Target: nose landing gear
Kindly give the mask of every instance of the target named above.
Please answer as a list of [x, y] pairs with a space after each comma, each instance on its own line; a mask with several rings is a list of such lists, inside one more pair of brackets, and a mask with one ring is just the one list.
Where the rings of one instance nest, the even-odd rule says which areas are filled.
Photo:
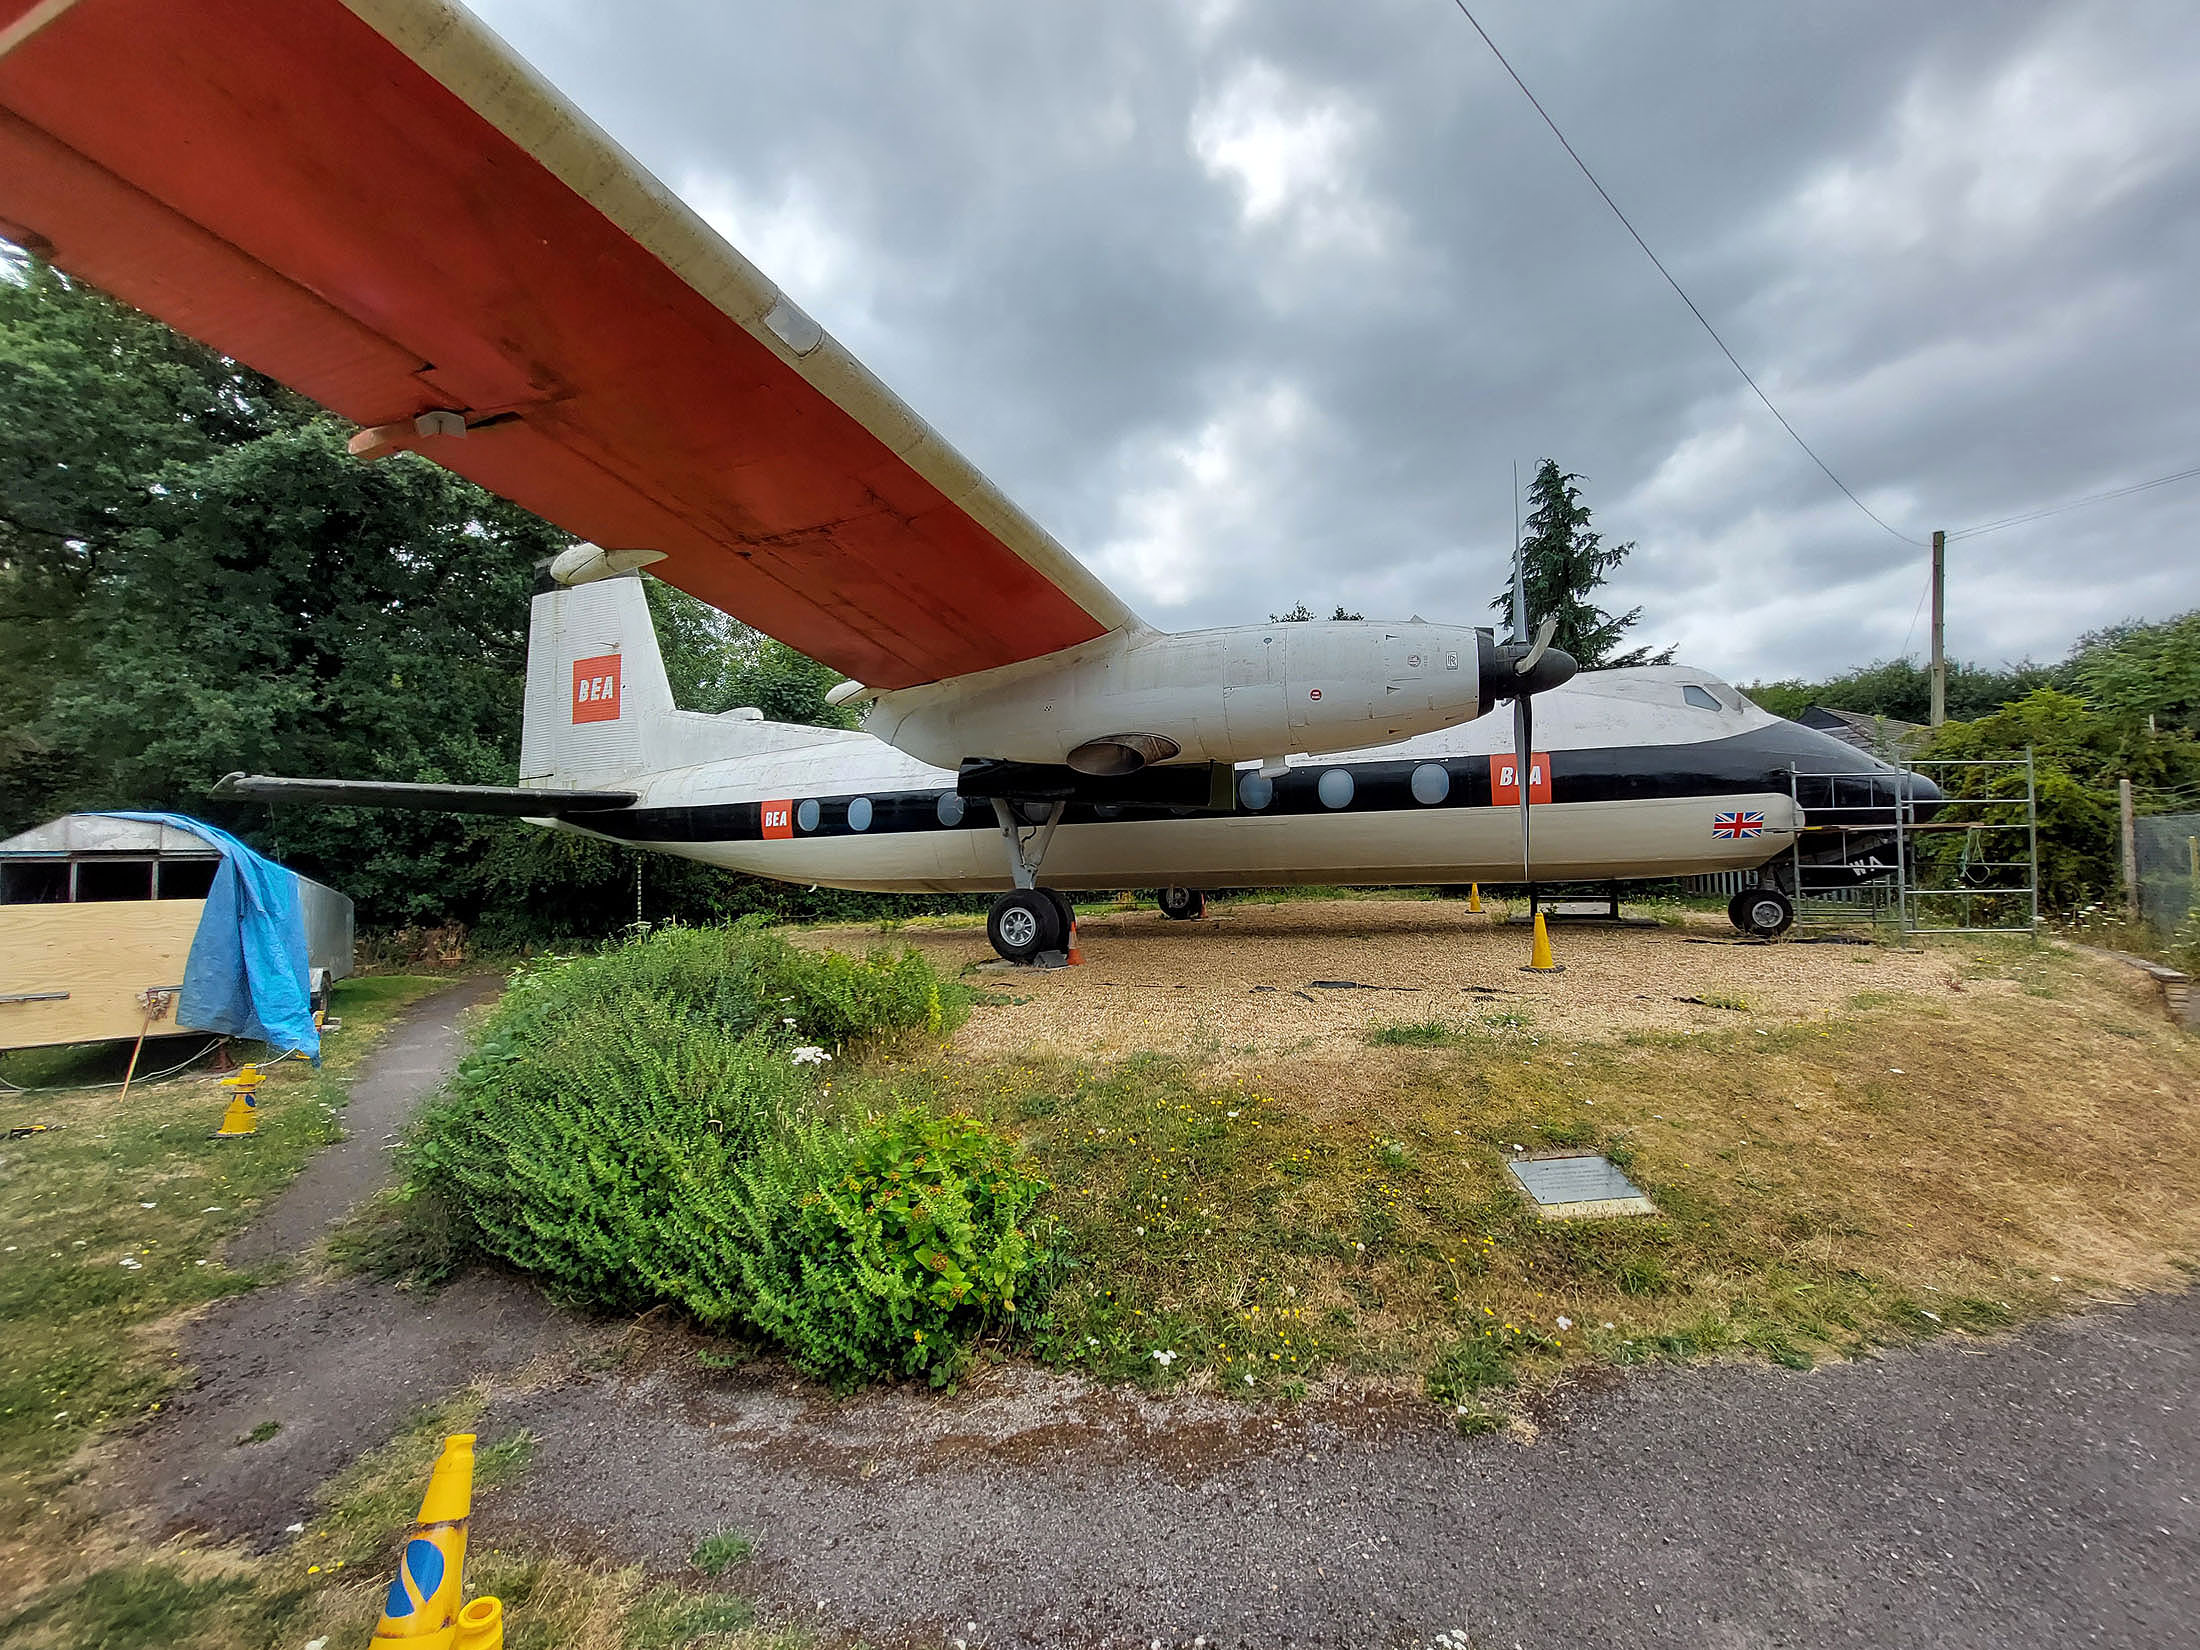
[[1165, 917], [1177, 920], [1196, 920], [1205, 914], [1205, 894], [1199, 890], [1171, 886], [1161, 889], [1158, 895], [1159, 907]]
[[1794, 905], [1785, 893], [1771, 886], [1741, 890], [1730, 900], [1728, 911], [1730, 920], [1736, 929], [1748, 936], [1769, 939], [1785, 933], [1795, 921]]

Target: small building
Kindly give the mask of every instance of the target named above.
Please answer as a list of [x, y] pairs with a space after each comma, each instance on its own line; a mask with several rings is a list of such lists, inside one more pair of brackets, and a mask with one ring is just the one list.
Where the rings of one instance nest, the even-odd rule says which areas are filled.
[[[174, 1018], [193, 944], [225, 854], [216, 843], [171, 823], [99, 814], [72, 813], [0, 842], [0, 1049], [69, 1044], [201, 1030]], [[295, 877], [313, 999], [319, 1002], [332, 981], [350, 975], [354, 964], [352, 900], [310, 879]]]

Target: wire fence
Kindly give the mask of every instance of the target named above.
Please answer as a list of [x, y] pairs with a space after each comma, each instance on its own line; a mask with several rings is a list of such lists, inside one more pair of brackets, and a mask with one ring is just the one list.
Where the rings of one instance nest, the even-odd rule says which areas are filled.
[[2140, 816], [2134, 823], [2140, 921], [2164, 943], [2189, 937], [2200, 938], [2200, 811]]

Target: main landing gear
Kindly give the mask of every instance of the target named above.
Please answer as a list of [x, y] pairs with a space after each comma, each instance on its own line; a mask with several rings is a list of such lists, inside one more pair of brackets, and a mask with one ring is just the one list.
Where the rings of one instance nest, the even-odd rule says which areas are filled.
[[1784, 934], [1793, 925], [1795, 918], [1794, 906], [1788, 896], [1777, 888], [1763, 886], [1738, 892], [1729, 902], [1728, 915], [1734, 927], [1747, 936], [1768, 939]]
[[1013, 964], [1057, 968], [1069, 962], [1075, 917], [1068, 898], [1055, 889], [1037, 887], [1036, 876], [1064, 810], [1064, 803], [1014, 803], [995, 798], [992, 804], [1009, 854], [1011, 874], [1017, 887], [995, 899], [988, 916], [987, 935], [998, 955]]
[[1205, 895], [1202, 891], [1180, 887], [1166, 887], [1158, 892], [1159, 907], [1164, 916], [1176, 920], [1195, 920], [1204, 916], [1206, 907]]

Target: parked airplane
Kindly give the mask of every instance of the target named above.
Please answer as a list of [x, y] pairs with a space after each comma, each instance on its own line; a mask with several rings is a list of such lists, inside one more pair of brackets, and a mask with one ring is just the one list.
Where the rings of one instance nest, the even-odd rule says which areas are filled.
[[[544, 591], [533, 601], [519, 788], [412, 786], [231, 775], [218, 794], [247, 799], [446, 808], [506, 813], [775, 880], [897, 893], [1002, 891], [988, 930], [1002, 956], [1025, 961], [1063, 944], [1068, 917], [1057, 891], [1158, 888], [1168, 916], [1199, 917], [1207, 890], [1257, 884], [1403, 885], [1514, 881], [1520, 877], [1519, 783], [1510, 727], [1493, 717], [1360, 749], [1240, 767], [1155, 765], [1120, 776], [973, 758], [952, 769], [925, 762], [871, 734], [768, 722], [752, 709], [708, 715], [675, 708], [639, 577], [628, 574]], [[1696, 669], [1659, 666], [1582, 673], [1539, 697], [1539, 740], [1528, 770], [1536, 876], [1551, 881], [1658, 878], [1767, 868], [1767, 881], [1734, 897], [1729, 914], [1746, 933], [1779, 934], [1793, 921], [1783, 876], [1803, 818], [1794, 775], [1849, 774], [1842, 813], [1809, 809], [1814, 821], [1880, 819], [1899, 786], [1922, 798], [1929, 785], [1820, 732], [1768, 715], [1728, 684]], [[1254, 631], [1287, 652], [1310, 627], [1282, 622]], [[1407, 627], [1365, 624], [1379, 642]]]
[[[1008, 887], [990, 925], [1003, 954], [1030, 956], [1060, 944], [1062, 908], [1037, 885], [1168, 884], [1181, 914], [1208, 885], [1296, 880], [1468, 880], [1530, 861], [1530, 819], [1546, 818], [1527, 877], [1664, 875], [1769, 861], [1798, 823], [1780, 757], [1858, 769], [1869, 758], [1770, 719], [1700, 672], [1605, 672], [1567, 688], [1574, 664], [1517, 617], [1510, 642], [1463, 626], [1338, 622], [1170, 634], [1147, 626], [785, 295], [453, 0], [0, 0], [0, 233], [355, 420], [360, 458], [416, 450], [589, 540], [560, 558], [536, 610], [521, 794], [383, 789], [386, 800], [526, 813], [772, 875], [876, 887]], [[688, 716], [672, 708], [629, 571], [642, 567], [849, 675], [839, 695], [869, 705], [860, 736]], [[1511, 769], [1476, 719], [1505, 700], [1514, 706]], [[1770, 888], [1738, 921], [1783, 927], [1786, 900]], [[1547, 762], [1529, 737], [1535, 695], [1549, 696]]]

